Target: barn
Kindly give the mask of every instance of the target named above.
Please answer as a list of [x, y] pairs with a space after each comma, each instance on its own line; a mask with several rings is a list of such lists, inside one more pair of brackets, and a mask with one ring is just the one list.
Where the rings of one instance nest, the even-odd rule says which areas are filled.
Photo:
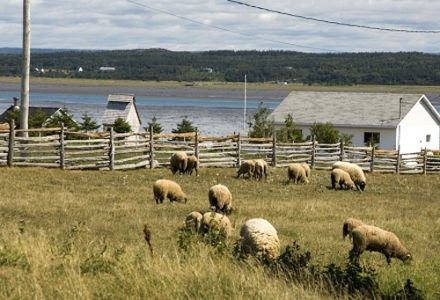
[[301, 130], [304, 138], [310, 134], [310, 126], [316, 123], [330, 123], [342, 133], [353, 136], [352, 141], [355, 146], [367, 146], [372, 140], [379, 148], [394, 150], [400, 149], [401, 153], [417, 152], [424, 148], [433, 149], [440, 149], [440, 116], [438, 112], [425, 95], [421, 94], [368, 93], [312, 92], [293, 91], [283, 100], [269, 116], [276, 126], [282, 126], [288, 114], [292, 114], [296, 129]]
[[112, 127], [116, 119], [121, 118], [125, 121], [130, 125], [133, 132], [139, 132], [141, 129], [141, 122], [136, 105], [135, 100], [135, 96], [132, 94], [109, 94], [107, 101], [107, 106], [103, 116], [102, 121], [103, 129], [107, 130]]

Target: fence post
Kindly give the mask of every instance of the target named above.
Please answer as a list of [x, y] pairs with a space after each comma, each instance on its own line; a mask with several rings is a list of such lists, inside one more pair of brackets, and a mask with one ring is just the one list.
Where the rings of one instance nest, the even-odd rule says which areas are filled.
[[60, 167], [63, 171], [65, 168], [65, 150], [64, 133], [64, 123], [61, 123], [61, 127], [59, 139], [60, 147]]
[[342, 161], [343, 161], [344, 155], [344, 142], [342, 138], [340, 140], [340, 155], [339, 160]]
[[370, 168], [370, 172], [372, 173], [374, 172], [374, 168], [375, 152], [375, 147], [372, 147], [371, 154]]
[[113, 127], [110, 127], [110, 133], [109, 150], [109, 168], [110, 170], [114, 170], [114, 159], [115, 155], [114, 138], [114, 134]]
[[150, 124], [149, 129], [149, 163], [150, 169], [153, 169], [154, 167], [154, 139], [153, 124]]
[[423, 175], [426, 175], [427, 173], [427, 149], [426, 146], [424, 150], [423, 161]]
[[396, 173], [399, 174], [400, 172], [400, 147], [399, 145], [397, 152], [397, 158], [396, 169]]
[[241, 137], [240, 133], [238, 133], [237, 138], [237, 165], [235, 166], [240, 167], [241, 165]]
[[315, 165], [316, 146], [316, 142], [314, 134], [312, 137], [312, 145], [311, 162], [311, 168], [314, 169]]
[[276, 134], [274, 130], [273, 135], [273, 139], [272, 148], [273, 146], [272, 153], [272, 166], [275, 167], [277, 166], [277, 159], [276, 142]]
[[196, 128], [195, 135], [195, 141], [194, 154], [197, 159], [199, 159], [199, 138], [198, 131]]
[[15, 121], [12, 119], [11, 118], [10, 125], [9, 123], [10, 127], [9, 137], [8, 146], [7, 165], [10, 167], [14, 166], [13, 165], [14, 148], [15, 138]]

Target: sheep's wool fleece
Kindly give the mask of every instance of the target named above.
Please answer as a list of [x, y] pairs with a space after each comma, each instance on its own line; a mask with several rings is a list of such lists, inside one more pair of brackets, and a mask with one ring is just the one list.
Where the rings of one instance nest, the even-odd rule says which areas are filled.
[[244, 251], [248, 254], [258, 256], [262, 256], [266, 255], [271, 258], [275, 258], [279, 256], [280, 250], [280, 242], [276, 230], [267, 220], [259, 218], [255, 218], [247, 221], [241, 228], [240, 235], [242, 239], [242, 246]]

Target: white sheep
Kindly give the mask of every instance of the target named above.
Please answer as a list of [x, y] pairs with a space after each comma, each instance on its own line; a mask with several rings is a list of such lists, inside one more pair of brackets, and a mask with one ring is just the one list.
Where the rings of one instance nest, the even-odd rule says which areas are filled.
[[178, 151], [173, 154], [170, 159], [170, 167], [173, 174], [177, 174], [175, 173], [178, 172], [182, 174], [186, 171], [187, 166], [188, 156], [185, 151]]
[[255, 165], [255, 161], [253, 160], [245, 160], [243, 161], [242, 161], [241, 165], [238, 171], [237, 172], [237, 178], [238, 178], [242, 175], [243, 175], [243, 179], [246, 174], [247, 174], [250, 179], [253, 173], [254, 173]]
[[342, 230], [343, 234], [343, 238], [344, 240], [347, 235], [351, 238], [350, 239], [352, 238], [352, 231], [357, 227], [362, 225], [366, 225], [361, 220], [354, 218], [349, 218], [344, 221]]
[[258, 159], [256, 160], [255, 161], [254, 173], [253, 175], [255, 179], [261, 180], [263, 176], [263, 174], [266, 179], [267, 177], [268, 165], [266, 161], [263, 159]]
[[187, 197], [185, 193], [181, 189], [180, 185], [173, 181], [165, 179], [161, 179], [154, 182], [153, 187], [153, 191], [155, 200], [157, 204], [162, 203], [165, 198], [168, 198], [171, 202], [175, 201], [180, 202], [187, 202]]
[[293, 180], [294, 183], [309, 183], [309, 181], [306, 175], [306, 172], [303, 166], [299, 163], [291, 163], [293, 164], [289, 164], [287, 168], [288, 177], [289, 181], [292, 180]]
[[189, 155], [187, 158], [187, 165], [185, 171], [186, 174], [192, 175], [193, 170], [195, 170], [196, 177], [197, 175], [198, 177], [199, 162], [198, 158], [194, 155]]
[[194, 230], [195, 232], [199, 232], [201, 227], [203, 215], [201, 213], [197, 211], [193, 211], [186, 216], [185, 220], [184, 225], [186, 229]]
[[333, 163], [332, 169], [338, 168], [343, 170], [350, 174], [350, 176], [355, 185], [358, 190], [362, 191], [365, 189], [366, 183], [366, 178], [364, 173], [361, 167], [353, 163], [341, 161], [340, 161]]
[[310, 178], [311, 170], [310, 166], [306, 162], [302, 162], [304, 163], [301, 163], [301, 166], [304, 168], [306, 175], [307, 178]]
[[207, 212], [203, 215], [199, 232], [201, 234], [213, 233], [216, 234], [220, 234], [226, 237], [231, 236], [232, 232], [232, 225], [228, 217], [225, 215], [214, 212]]
[[386, 258], [388, 264], [390, 264], [392, 257], [397, 258], [404, 262], [412, 257], [407, 248], [403, 245], [395, 234], [372, 225], [360, 225], [353, 230], [352, 233], [353, 248], [350, 252], [351, 261], [358, 262], [360, 255], [365, 251], [381, 252]]
[[222, 184], [218, 184], [213, 186], [209, 189], [208, 195], [210, 206], [213, 210], [222, 212], [228, 214], [232, 212], [232, 195], [228, 188]]
[[350, 176], [350, 174], [342, 169], [341, 169], [336, 168], [331, 171], [331, 180], [332, 188], [336, 190], [336, 185], [339, 184], [340, 188], [341, 189], [345, 189], [349, 190], [354, 189], [355, 185]]
[[261, 218], [255, 218], [247, 221], [242, 225], [240, 232], [241, 239], [239, 241], [242, 253], [246, 255], [250, 255], [261, 258], [263, 257], [266, 258], [273, 259], [279, 256], [280, 252], [280, 242], [277, 233], [276, 229], [266, 220]]

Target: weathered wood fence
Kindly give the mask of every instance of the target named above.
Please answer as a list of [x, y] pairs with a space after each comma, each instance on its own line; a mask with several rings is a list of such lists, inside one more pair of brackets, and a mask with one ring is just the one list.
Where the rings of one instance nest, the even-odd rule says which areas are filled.
[[307, 162], [315, 169], [330, 169], [332, 164], [337, 161], [349, 161], [358, 164], [366, 171], [375, 172], [412, 173], [417, 174], [440, 173], [440, 151], [425, 149], [419, 152], [402, 154], [398, 151], [380, 150], [369, 147], [350, 147], [342, 143], [330, 144], [321, 144], [315, 141], [300, 143], [278, 143], [275, 139], [251, 138], [234, 135], [223, 137], [215, 137], [199, 136], [197, 132], [181, 134], [169, 134], [131, 133], [118, 134], [113, 132], [87, 133], [71, 132], [61, 128], [17, 130], [11, 125], [9, 130], [0, 130], [0, 166], [46, 167], [50, 168], [73, 169], [123, 170], [143, 168], [168, 167], [170, 155], [177, 151], [183, 151], [198, 156], [201, 167], [238, 167], [244, 159], [264, 158], [274, 167], [283, 167], [294, 162]]

